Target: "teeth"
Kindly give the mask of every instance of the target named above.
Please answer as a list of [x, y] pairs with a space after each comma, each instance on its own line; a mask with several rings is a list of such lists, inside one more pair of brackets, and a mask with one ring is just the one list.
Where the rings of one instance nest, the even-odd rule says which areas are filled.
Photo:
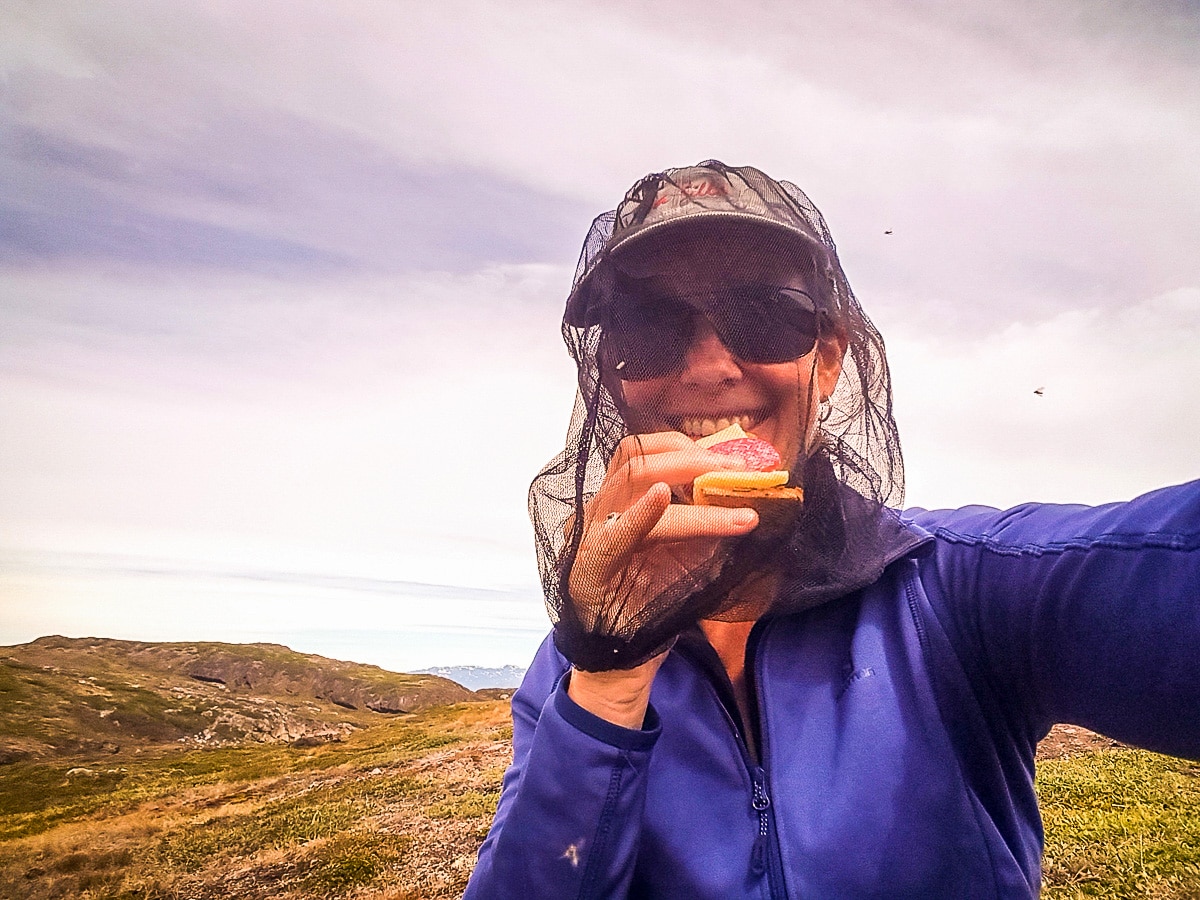
[[692, 438], [707, 436], [723, 430], [736, 423], [744, 430], [749, 431], [752, 423], [751, 415], [736, 415], [716, 418], [690, 417], [682, 419], [679, 429]]

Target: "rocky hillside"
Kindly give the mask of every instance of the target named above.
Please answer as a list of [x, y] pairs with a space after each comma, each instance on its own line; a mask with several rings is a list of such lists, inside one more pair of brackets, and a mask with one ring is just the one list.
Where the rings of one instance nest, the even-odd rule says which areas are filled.
[[397, 674], [375, 667], [298, 653], [276, 644], [148, 643], [92, 638], [73, 639], [53, 636], [18, 646], [0, 647], [0, 763], [25, 758], [146, 747], [165, 743], [222, 746], [247, 742], [318, 743], [337, 740], [384, 717], [472, 699], [473, 693], [450, 680], [432, 675]]

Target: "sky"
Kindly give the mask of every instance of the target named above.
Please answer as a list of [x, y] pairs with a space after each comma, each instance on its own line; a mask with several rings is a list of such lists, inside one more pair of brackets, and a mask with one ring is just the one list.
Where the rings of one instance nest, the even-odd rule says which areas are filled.
[[704, 3], [547, 0], [408, 2], [9, 0], [0, 11], [0, 645], [53, 633], [148, 640], [264, 641], [400, 670], [439, 665], [525, 663], [547, 631], [525, 502], [529, 480], [564, 444], [575, 378], [558, 330], [564, 301], [587, 226], [643, 174], [715, 157], [797, 182], [825, 214], [855, 294], [887, 340], [911, 506], [1111, 501], [1200, 475], [1200, 7], [1193, 2], [958, 0]]

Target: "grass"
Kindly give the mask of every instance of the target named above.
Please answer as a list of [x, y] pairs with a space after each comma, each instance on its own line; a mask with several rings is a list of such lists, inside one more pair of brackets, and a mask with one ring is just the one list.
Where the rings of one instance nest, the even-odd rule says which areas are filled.
[[330, 841], [316, 853], [301, 882], [301, 889], [317, 896], [346, 894], [351, 889], [367, 885], [389, 870], [403, 865], [413, 845], [413, 838], [401, 835], [343, 834]]
[[386, 721], [343, 742], [300, 748], [283, 745], [256, 745], [247, 747], [173, 750], [97, 761], [19, 762], [0, 768], [0, 840], [38, 834], [60, 823], [84, 816], [118, 814], [142, 804], [212, 784], [258, 783], [264, 779], [352, 764], [363, 770], [412, 761], [435, 751], [448, 749], [474, 736], [482, 727], [503, 741], [511, 738], [511, 724], [494, 722], [497, 708], [506, 712], [506, 703], [492, 702], [433, 708], [410, 719]]
[[[236, 748], [182, 748], [49, 763], [18, 762], [0, 767], [0, 898], [119, 900], [266, 900], [270, 898], [349, 898], [353, 900], [438, 900], [460, 896], [495, 809], [512, 733], [505, 701], [490, 701], [435, 708], [364, 729], [342, 742], [310, 747], [270, 745]], [[1179, 900], [1200, 898], [1200, 765], [1126, 748], [1040, 762], [1038, 784], [1047, 833], [1043, 896], [1049, 900], [1092, 897]]]
[[223, 900], [234, 898], [400, 898], [430, 900], [460, 896], [497, 801], [511, 733], [506, 702], [489, 701], [438, 708], [363, 730], [343, 742], [304, 748], [278, 745], [241, 748], [181, 749], [88, 762], [89, 772], [67, 773], [81, 764], [20, 762], [0, 767], [0, 896], [45, 900], [61, 897]]
[[1047, 836], [1043, 870], [1044, 897], [1050, 900], [1092, 897], [1137, 900], [1197, 900], [1200, 896], [1200, 764], [1136, 750], [1123, 749], [1040, 763], [1037, 784]]
[[363, 804], [340, 796], [331, 796], [327, 790], [324, 796], [309, 794], [281, 798], [258, 805], [250, 811], [185, 822], [161, 837], [155, 859], [166, 868], [194, 873], [220, 857], [237, 858], [250, 856], [262, 850], [283, 850], [319, 839], [337, 837], [367, 815]]

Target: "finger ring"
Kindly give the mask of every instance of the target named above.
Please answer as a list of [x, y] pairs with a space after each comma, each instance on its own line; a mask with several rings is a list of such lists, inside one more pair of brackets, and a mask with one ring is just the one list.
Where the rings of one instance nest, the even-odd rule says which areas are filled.
[[620, 512], [615, 512], [615, 511], [608, 514], [605, 519], [605, 524], [610, 524], [614, 522], [620, 518], [621, 514]]

